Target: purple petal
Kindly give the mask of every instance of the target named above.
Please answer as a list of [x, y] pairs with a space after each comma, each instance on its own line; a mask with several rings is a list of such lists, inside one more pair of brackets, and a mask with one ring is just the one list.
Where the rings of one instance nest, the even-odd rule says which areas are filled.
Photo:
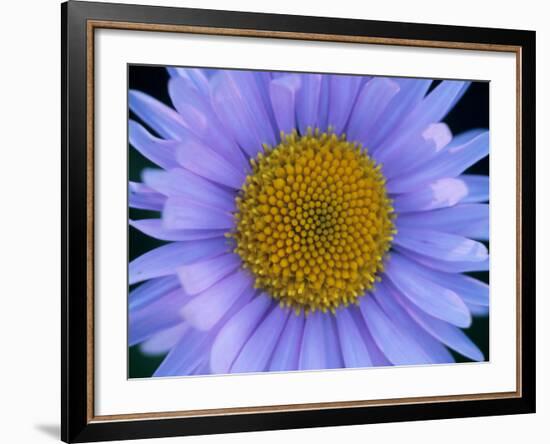
[[420, 228], [455, 234], [476, 239], [489, 240], [489, 206], [486, 204], [461, 204], [451, 207], [427, 212], [409, 213], [400, 214], [396, 222], [397, 231], [399, 232], [400, 228]]
[[448, 146], [449, 149], [458, 147], [463, 145], [472, 141], [481, 135], [488, 132], [486, 129], [477, 128], [475, 129], [471, 129], [458, 134], [454, 136], [452, 141]]
[[208, 78], [204, 69], [196, 68], [188, 68], [168, 67], [167, 69], [172, 78], [176, 78], [178, 77], [186, 81], [200, 92], [206, 97], [208, 97], [210, 92]]
[[285, 371], [296, 370], [298, 367], [298, 361], [300, 353], [300, 347], [304, 325], [304, 315], [291, 314], [288, 319], [273, 353], [269, 368], [272, 371]]
[[421, 100], [424, 97], [432, 82], [431, 80], [417, 79], [396, 78], [392, 80], [399, 84], [399, 92], [389, 102], [382, 113], [378, 118], [376, 124], [372, 129], [370, 137], [370, 145], [367, 146], [373, 151], [378, 149], [395, 131], [402, 121]]
[[458, 97], [462, 95], [464, 91], [465, 82], [459, 81], [443, 81], [419, 103], [414, 108], [406, 117], [396, 131], [377, 149], [376, 153], [378, 162], [383, 164], [390, 160], [393, 156], [401, 153], [409, 147], [411, 140], [416, 140], [419, 135], [426, 130], [430, 124], [436, 123], [442, 120], [456, 102]]
[[429, 268], [450, 273], [458, 273], [476, 271], [489, 271], [489, 256], [486, 260], [480, 261], [444, 261], [419, 254], [416, 253], [410, 250], [402, 249], [396, 246], [396, 250], [400, 252], [403, 255]]
[[323, 332], [324, 323], [322, 317], [327, 315], [319, 311], [315, 311], [306, 317], [302, 340], [301, 349], [299, 360], [299, 369], [305, 370], [314, 369], [326, 369], [328, 359], [326, 355], [326, 351], [324, 339], [324, 330]]
[[191, 373], [189, 374], [194, 375], [206, 375], [211, 374], [210, 371], [210, 366], [208, 361], [204, 360], [201, 365], [200, 365]]
[[338, 329], [338, 334], [344, 362], [346, 368], [368, 367], [373, 365], [365, 342], [353, 318], [349, 312], [347, 307], [338, 311], [335, 317]]
[[244, 345], [254, 331], [265, 315], [268, 309], [273, 306], [273, 299], [264, 294], [260, 294], [245, 306], [225, 324], [216, 337], [210, 353], [210, 366], [212, 373], [229, 373], [232, 365]]
[[250, 157], [255, 157], [262, 148], [262, 144], [276, 145], [277, 138], [264, 104], [254, 73], [246, 71], [233, 71], [225, 70], [219, 72], [211, 79], [212, 97], [214, 108], [219, 118], [232, 133], [234, 138]]
[[468, 195], [461, 201], [465, 203], [486, 202], [489, 200], [489, 177], [484, 175], [461, 175], [460, 179], [464, 181], [468, 188]]
[[250, 301], [241, 297], [236, 302], [220, 321], [220, 322], [209, 331], [205, 332], [194, 329], [189, 329], [184, 335], [180, 341], [170, 352], [153, 376], [166, 376], [181, 375], [206, 374], [210, 373], [209, 357], [212, 344], [221, 328]]
[[128, 199], [128, 204], [130, 208], [144, 209], [146, 210], [161, 211], [165, 203], [166, 197], [152, 190], [141, 183], [129, 182]]
[[181, 323], [183, 320], [178, 310], [187, 302], [189, 296], [179, 289], [168, 293], [139, 309], [129, 311], [128, 322], [128, 341], [130, 346], [142, 342], [157, 333], [165, 329]]
[[489, 315], [489, 307], [487, 306], [477, 305], [466, 302], [466, 303], [473, 317], [485, 317]]
[[[421, 134], [423, 139], [427, 142], [431, 142], [433, 146], [434, 150], [434, 155], [440, 152], [444, 147], [448, 146], [452, 139], [452, 134], [447, 124], [443, 123], [435, 123], [428, 125], [425, 130], [423, 130]], [[418, 160], [424, 161], [428, 159], [424, 157]]]
[[330, 313], [326, 313], [322, 318], [325, 349], [326, 369], [344, 368], [344, 365], [336, 323], [334, 316]]
[[358, 141], [368, 148], [372, 145], [376, 126], [380, 117], [390, 102], [400, 90], [399, 84], [391, 79], [385, 78], [375, 78], [365, 84], [359, 94], [354, 108], [351, 114], [347, 130], [348, 139], [352, 141]]
[[446, 281], [449, 288], [459, 294], [468, 306], [475, 305], [481, 307], [489, 307], [489, 285], [483, 282], [466, 275], [452, 273], [453, 278], [449, 279], [449, 273], [440, 273], [430, 270], [431, 273], [437, 276], [434, 282], [442, 282]]
[[461, 327], [468, 327], [471, 323], [471, 316], [469, 310], [460, 297], [453, 291], [436, 284], [420, 276], [416, 272], [416, 268], [414, 262], [397, 253], [393, 253], [391, 257], [387, 262], [385, 272], [397, 289], [409, 300], [427, 313], [433, 316]]
[[485, 261], [488, 257], [488, 251], [484, 244], [472, 240], [461, 236], [431, 230], [404, 228], [402, 227], [394, 238], [394, 244], [400, 247], [417, 253], [427, 257], [444, 261], [469, 261], [473, 262], [480, 261]]
[[191, 264], [197, 261], [216, 256], [228, 251], [229, 247], [226, 238], [215, 238], [209, 239], [185, 242], [174, 242], [154, 249], [146, 253], [131, 261], [128, 268], [128, 277], [130, 285], [145, 280], [158, 277], [176, 274], [177, 268], [187, 264]]
[[272, 73], [268, 71], [256, 71], [254, 75], [260, 96], [261, 97], [267, 114], [272, 127], [275, 133], [277, 143], [279, 141], [279, 137], [280, 131], [277, 124], [270, 95], [270, 84], [273, 79]]
[[440, 178], [451, 177], [457, 177], [469, 167], [488, 155], [489, 151], [489, 131], [480, 132], [475, 130], [463, 137], [457, 136], [453, 141], [457, 139], [462, 143], [458, 145], [452, 142], [435, 158], [428, 163], [417, 168], [400, 177], [395, 177], [388, 183], [389, 189], [392, 193], [413, 190], [424, 184], [429, 183]]
[[273, 351], [285, 326], [288, 316], [295, 316], [289, 312], [292, 310], [280, 307], [276, 304], [272, 304], [273, 308], [263, 321], [257, 327], [243, 347], [231, 368], [232, 373], [253, 372], [258, 372], [266, 370]]
[[181, 287], [179, 281], [175, 276], [167, 276], [164, 277], [152, 279], [140, 285], [129, 293], [128, 302], [128, 309], [132, 311], [140, 309], [164, 295]]
[[188, 132], [185, 123], [179, 114], [174, 110], [165, 105], [156, 99], [144, 93], [131, 89], [128, 93], [128, 102], [129, 108], [162, 137], [169, 139], [181, 140]]
[[299, 369], [316, 369], [341, 368], [343, 364], [336, 328], [332, 314], [324, 313], [317, 311], [308, 315], [306, 319], [302, 340], [299, 364]]
[[176, 149], [178, 142], [174, 140], [165, 140], [157, 138], [152, 135], [140, 124], [130, 119], [128, 126], [129, 143], [139, 152], [148, 159], [159, 166], [166, 169], [172, 168], [178, 165], [175, 157]]
[[424, 165], [442, 152], [452, 139], [452, 135], [448, 126], [443, 123], [432, 123], [424, 129], [416, 134], [411, 135], [407, 143], [394, 150], [390, 157], [383, 158], [381, 155], [387, 151], [381, 150], [374, 155], [376, 161], [382, 164], [385, 177], [391, 182], [392, 178], [396, 177], [400, 178], [408, 171], [413, 170], [420, 165]]
[[348, 121], [352, 109], [355, 103], [360, 88], [362, 83], [362, 76], [338, 75], [331, 75], [329, 78], [329, 95], [328, 118], [328, 125], [331, 126], [336, 134], [342, 133]]
[[300, 86], [300, 77], [292, 74], [279, 77], [271, 81], [269, 87], [270, 96], [274, 114], [279, 129], [287, 134], [292, 132], [296, 127], [296, 93]]
[[404, 194], [400, 194], [394, 197], [393, 204], [395, 211], [399, 213], [421, 211], [425, 211], [452, 206], [461, 201], [468, 193], [467, 185], [461, 179], [449, 178], [444, 178], [435, 181], [418, 190]]
[[176, 156], [178, 163], [186, 169], [196, 174], [219, 184], [225, 185], [232, 188], [239, 189], [243, 183], [246, 177], [246, 171], [240, 170], [218, 153], [205, 145], [199, 140], [189, 136], [176, 150]]
[[315, 128], [318, 123], [319, 102], [322, 77], [322, 75], [316, 74], [300, 74], [301, 83], [297, 95], [296, 108], [298, 127], [301, 134], [306, 135], [308, 127]]
[[430, 359], [423, 349], [417, 344], [411, 336], [401, 330], [399, 324], [394, 324], [388, 316], [383, 311], [370, 294], [368, 294], [360, 299], [360, 309], [362, 314], [375, 342], [389, 360], [396, 365], [404, 365], [429, 363]]
[[221, 279], [209, 288], [195, 296], [189, 303], [182, 308], [181, 313], [184, 319], [195, 328], [204, 331], [211, 329], [215, 325], [216, 325], [240, 297], [250, 299], [255, 292], [253, 285], [254, 281], [248, 273], [239, 270]]
[[483, 361], [484, 357], [482, 353], [474, 343], [458, 328], [448, 323], [435, 318], [420, 310], [404, 298], [400, 297], [399, 301], [413, 318], [428, 332], [437, 339], [461, 354], [475, 361]]
[[188, 241], [224, 237], [226, 230], [180, 230], [166, 229], [161, 219], [142, 219], [140, 220], [129, 220], [129, 225], [140, 231], [148, 236], [161, 240], [168, 241]]
[[330, 75], [322, 75], [319, 97], [319, 106], [316, 125], [321, 131], [326, 132], [328, 131], [328, 116], [330, 100]]
[[212, 341], [211, 334], [188, 328], [182, 335], [179, 341], [170, 351], [153, 375], [155, 377], [171, 376], [190, 375], [200, 366], [207, 362], [207, 351]]
[[426, 96], [420, 104], [419, 103], [407, 118], [405, 124], [424, 126], [418, 123], [418, 120], [424, 120], [424, 122], [437, 122], [443, 119], [462, 97], [471, 84], [470, 81], [444, 80]]
[[179, 168], [167, 171], [147, 169], [142, 173], [144, 183], [152, 189], [169, 197], [179, 196], [188, 198], [197, 202], [227, 211], [231, 212], [235, 211], [235, 195], [211, 182], [189, 171]]
[[184, 323], [182, 323], [163, 330], [157, 333], [141, 344], [140, 349], [144, 354], [151, 355], [160, 355], [166, 353], [177, 344], [189, 326]]
[[191, 294], [198, 294], [209, 288], [224, 277], [238, 268], [241, 264], [241, 260], [239, 256], [231, 253], [219, 256], [200, 262], [183, 266], [178, 269], [178, 275], [183, 286], [186, 291]]
[[420, 346], [433, 364], [454, 362], [454, 359], [447, 349], [437, 340], [430, 335], [421, 327], [416, 322], [403, 308], [396, 300], [395, 291], [391, 285], [386, 285], [382, 282], [378, 284], [373, 292], [374, 297], [383, 311], [402, 334], [406, 334]]
[[431, 269], [418, 264], [414, 264], [414, 271], [417, 276], [431, 281], [443, 287], [450, 289], [456, 293], [467, 303], [485, 306], [489, 306], [489, 286], [486, 284], [471, 277], [465, 275], [454, 273], [447, 273]]
[[238, 171], [249, 171], [249, 163], [229, 132], [218, 119], [211, 105], [209, 95], [205, 95], [196, 89], [193, 84], [181, 78], [172, 78], [169, 83], [169, 90], [170, 96], [175, 107], [190, 131], [198, 137], [210, 148], [218, 153], [234, 166]]
[[372, 362], [373, 366], [391, 366], [392, 364], [387, 358], [377, 345], [367, 327], [359, 306], [348, 307], [350, 312], [367, 347], [370, 358]]
[[162, 215], [164, 227], [173, 230], [230, 230], [234, 225], [234, 218], [231, 213], [209, 205], [192, 200], [186, 197], [171, 197], [166, 200]]

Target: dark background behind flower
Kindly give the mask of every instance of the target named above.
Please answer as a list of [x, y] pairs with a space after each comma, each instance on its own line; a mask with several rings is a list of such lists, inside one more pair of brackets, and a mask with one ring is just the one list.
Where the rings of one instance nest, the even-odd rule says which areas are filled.
[[[453, 135], [474, 128], [489, 128], [489, 84], [485, 82], [473, 82], [463, 97], [443, 121], [449, 125]], [[128, 70], [128, 88], [142, 91], [171, 106], [167, 90], [168, 74], [165, 68], [156, 66], [131, 65]], [[129, 378], [150, 377], [165, 355], [152, 357], [141, 353], [138, 345], [129, 349]], [[165, 243], [147, 236], [129, 226], [129, 261], [146, 252]], [[489, 317], [475, 318], [472, 325], [466, 332], [484, 354], [485, 358], [489, 361]], [[158, 168], [136, 151], [129, 146], [129, 162], [128, 173], [130, 181], [140, 182], [143, 168]], [[489, 158], [487, 157], [468, 169], [465, 173], [489, 175]], [[149, 211], [130, 208], [129, 217], [135, 219], [158, 217], [158, 213]], [[469, 274], [485, 282], [489, 282], [489, 272], [480, 272]], [[467, 358], [451, 351], [457, 362], [470, 362]], [[136, 115], [130, 112], [129, 117], [143, 123]], [[437, 85], [437, 81], [432, 84], [432, 89]]]

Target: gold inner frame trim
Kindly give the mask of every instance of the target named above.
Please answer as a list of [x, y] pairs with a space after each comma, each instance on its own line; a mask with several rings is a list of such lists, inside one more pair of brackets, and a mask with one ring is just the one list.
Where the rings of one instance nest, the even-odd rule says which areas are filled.
[[[519, 398], [522, 394], [522, 369], [521, 304], [522, 300], [521, 285], [521, 259], [522, 253], [521, 230], [522, 225], [521, 204], [522, 192], [521, 188], [522, 116], [521, 100], [522, 82], [521, 72], [522, 62], [522, 46], [476, 43], [339, 35], [245, 29], [138, 23], [116, 21], [87, 20], [87, 129], [87, 267], [87, 423], [170, 418], [184, 418], [206, 416], [220, 416], [313, 410], [322, 410], [338, 408], [353, 408], [397, 405]], [[95, 401], [94, 373], [94, 30], [100, 28], [139, 31], [166, 32], [242, 37], [270, 38], [345, 43], [350, 43], [467, 50], [514, 53], [516, 57], [516, 254], [516, 390], [511, 392], [480, 393], [442, 396], [431, 396], [368, 400], [224, 408], [162, 412], [150, 412], [96, 416], [94, 412]]]

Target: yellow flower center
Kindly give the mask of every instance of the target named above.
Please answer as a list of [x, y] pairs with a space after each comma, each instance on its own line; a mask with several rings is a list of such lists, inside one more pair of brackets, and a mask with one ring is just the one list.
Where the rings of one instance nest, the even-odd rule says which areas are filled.
[[253, 168], [237, 198], [236, 231], [228, 235], [236, 239], [236, 251], [242, 259], [244, 266], [254, 274], [256, 287], [264, 290], [284, 306], [294, 307], [297, 313], [319, 310], [333, 312], [339, 306], [353, 303], [373, 286], [378, 274], [383, 268], [383, 257], [389, 249], [394, 232], [393, 209], [385, 189], [385, 180], [379, 168], [362, 147], [332, 133], [321, 133], [317, 130], [300, 137], [296, 132], [282, 136], [282, 142], [275, 147], [264, 146], [264, 151], [251, 161]]

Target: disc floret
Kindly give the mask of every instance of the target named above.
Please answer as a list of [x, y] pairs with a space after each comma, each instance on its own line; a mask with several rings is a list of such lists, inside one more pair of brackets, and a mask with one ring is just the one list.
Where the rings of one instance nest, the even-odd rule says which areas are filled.
[[236, 230], [229, 235], [236, 240], [236, 251], [242, 259], [244, 267], [249, 269], [255, 277], [255, 285], [280, 301], [281, 305], [294, 307], [298, 311], [333, 310], [354, 303], [372, 286], [383, 268], [383, 259], [390, 247], [395, 228], [393, 222], [393, 209], [385, 187], [385, 179], [380, 168], [361, 146], [331, 132], [315, 131], [301, 136], [296, 132], [281, 137], [281, 143], [275, 147], [264, 146], [264, 151], [251, 161], [252, 171], [237, 197]]

